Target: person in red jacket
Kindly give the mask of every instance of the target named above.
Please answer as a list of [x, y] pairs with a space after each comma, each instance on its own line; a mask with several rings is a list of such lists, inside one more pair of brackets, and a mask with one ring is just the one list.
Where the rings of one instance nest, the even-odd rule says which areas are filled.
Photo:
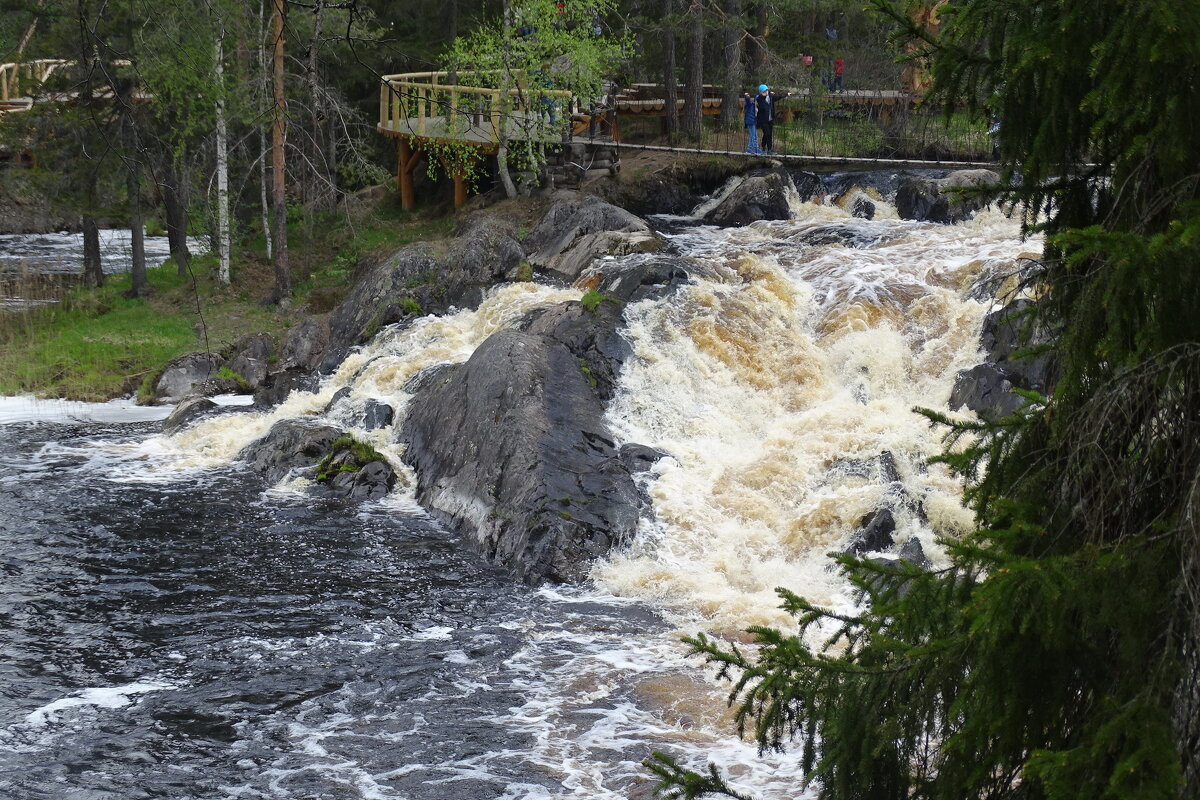
[[843, 81], [844, 69], [844, 59], [838, 58], [833, 61], [833, 78], [831, 87], [831, 91], [836, 92], [844, 92], [844, 85]]

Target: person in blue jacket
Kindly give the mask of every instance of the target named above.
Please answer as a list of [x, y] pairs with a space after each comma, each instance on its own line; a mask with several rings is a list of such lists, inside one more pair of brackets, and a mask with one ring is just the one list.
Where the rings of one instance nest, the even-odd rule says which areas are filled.
[[757, 117], [757, 104], [755, 98], [747, 92], [743, 95], [744, 118], [744, 124], [748, 133], [746, 152], [752, 154], [761, 154], [762, 150], [759, 145], [756, 123]]

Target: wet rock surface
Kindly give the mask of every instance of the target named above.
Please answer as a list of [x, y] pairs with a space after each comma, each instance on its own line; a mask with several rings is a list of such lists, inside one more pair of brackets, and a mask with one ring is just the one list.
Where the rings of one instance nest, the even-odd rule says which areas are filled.
[[985, 318], [980, 338], [987, 360], [983, 363], [959, 373], [950, 397], [949, 405], [953, 411], [966, 407], [983, 418], [995, 420], [1011, 414], [1024, 404], [1025, 399], [1012, 390], [1019, 389], [1048, 394], [1052, 391], [1057, 372], [1057, 363], [1053, 352], [1043, 350], [1053, 341], [1053, 333], [1037, 323], [1033, 315], [1034, 305], [1030, 300], [1020, 299], [992, 312]]
[[187, 397], [201, 393], [200, 387], [215, 376], [224, 359], [219, 354], [206, 352], [197, 352], [183, 355], [170, 362], [157, 382], [155, 394], [156, 401], [162, 403], [176, 403]]
[[300, 419], [287, 419], [274, 423], [267, 435], [242, 449], [235, 459], [246, 463], [254, 470], [264, 475], [269, 482], [275, 483], [283, 479], [293, 470], [313, 466], [327, 454], [333, 442], [344, 434], [340, 429], [332, 426]]
[[219, 408], [218, 404], [204, 397], [194, 397], [181, 402], [162, 423], [163, 434], [171, 435], [189, 426], [199, 419], [212, 414]]
[[417, 473], [417, 500], [474, 541], [488, 557], [511, 568], [526, 581], [575, 581], [585, 577], [590, 561], [633, 534], [638, 518], [640, 500], [628, 467], [619, 456], [603, 419], [602, 387], [616, 372], [614, 341], [604, 329], [613, 329], [620, 310], [589, 312], [576, 302], [552, 308], [525, 323], [524, 330], [501, 331], [486, 339], [465, 364], [437, 371], [421, 381], [399, 435], [407, 446], [405, 458]]
[[975, 211], [987, 205], [991, 198], [970, 192], [999, 183], [999, 175], [988, 169], [954, 171], [942, 178], [909, 177], [900, 182], [896, 192], [895, 201], [897, 213], [901, 218], [949, 224], [969, 219]]
[[739, 184], [714, 208], [703, 216], [706, 223], [725, 227], [742, 226], [758, 220], [779, 220], [790, 219], [792, 214], [789, 197], [797, 191], [789, 174], [781, 170], [759, 175], [749, 175]]
[[630, 212], [591, 196], [579, 196], [572, 193], [561, 193], [560, 197], [524, 241], [530, 264], [571, 283], [598, 257], [604, 255], [625, 255], [636, 252], [656, 252], [662, 248], [662, 242], [645, 221]]

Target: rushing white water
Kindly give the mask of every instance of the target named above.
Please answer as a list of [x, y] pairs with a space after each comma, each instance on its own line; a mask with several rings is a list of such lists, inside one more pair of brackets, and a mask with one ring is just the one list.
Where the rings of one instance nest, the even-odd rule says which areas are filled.
[[808, 206], [802, 218], [729, 229], [698, 228], [674, 237], [679, 249], [717, 263], [728, 277], [720, 282], [696, 281], [665, 302], [647, 301], [628, 309], [626, 316], [635, 353], [622, 374], [619, 393], [609, 407], [609, 421], [621, 440], [654, 446], [667, 452], [649, 483], [657, 519], [645, 524], [638, 542], [595, 566], [594, 578], [615, 594], [642, 598], [720, 631], [735, 632], [751, 624], [785, 624], [774, 589], [782, 586], [834, 607], [847, 602], [826, 553], [841, 545], [865, 514], [883, 505], [888, 486], [880, 478], [876, 457], [886, 450], [893, 455], [908, 495], [921, 500], [929, 522], [898, 507], [898, 540], [917, 535], [930, 556], [939, 557], [934, 538], [964, 533], [972, 521], [956, 481], [925, 460], [941, 451], [941, 434], [911, 410], [918, 406], [945, 411], [956, 373], [979, 362], [979, 323], [991, 304], [969, 298], [981, 278], [1010, 272], [1018, 259], [1035, 253], [1036, 243], [1020, 241], [1017, 222], [990, 211], [958, 226], [850, 218], [838, 208]]
[[[302, 703], [273, 740], [269, 765], [246, 756], [245, 780], [221, 786], [224, 797], [296, 797], [313, 774], [351, 797], [405, 797], [405, 779], [454, 788], [472, 783], [507, 787], [486, 797], [619, 799], [646, 788], [647, 774], [640, 762], [651, 748], [668, 750], [693, 768], [711, 760], [729, 767], [734, 785], [761, 798], [794, 798], [803, 782], [794, 754], [758, 756], [755, 747], [734, 737], [723, 688], [684, 654], [678, 635], [703, 629], [733, 635], [752, 624], [784, 624], [774, 589], [780, 585], [838, 608], [850, 602], [829, 558], [867, 513], [888, 502], [878, 456], [890, 452], [907, 497], [919, 500], [924, 516], [896, 503], [897, 538], [918, 537], [930, 557], [941, 558], [935, 537], [959, 535], [971, 525], [956, 481], [926, 460], [942, 449], [941, 434], [911, 410], [917, 405], [945, 411], [956, 373], [979, 362], [979, 322], [992, 305], [979, 281], [1006, 274], [1040, 243], [1021, 241], [1017, 222], [989, 210], [964, 225], [944, 226], [902, 221], [878, 198], [876, 220], [858, 220], [837, 206], [795, 204], [796, 219], [729, 229], [687, 228], [670, 236], [674, 250], [703, 264], [705, 273], [663, 300], [633, 304], [624, 313], [632, 352], [607, 415], [618, 441], [648, 444], [668, 453], [643, 480], [655, 507], [635, 541], [594, 565], [592, 586], [539, 590], [536, 611], [515, 612], [480, 630], [449, 619], [411, 631], [389, 619], [303, 637], [240, 639], [223, 644], [241, 665], [379, 660], [419, 651], [443, 664], [454, 679], [392, 704], [384, 681], [351, 681]], [[109, 482], [164, 484], [223, 465], [282, 418], [313, 417], [346, 427], [384, 453], [408, 479], [392, 429], [356, 429], [368, 399], [392, 405], [398, 426], [411, 399], [403, 388], [422, 368], [463, 361], [488, 337], [533, 309], [580, 297], [580, 290], [516, 284], [495, 289], [477, 310], [419, 320], [403, 330], [386, 330], [350, 357], [313, 392], [297, 392], [271, 412], [224, 413], [177, 434], [97, 447], [88, 457]], [[510, 732], [512, 746], [481, 748], [406, 766], [377, 765], [351, 746], [374, 751], [436, 735], [435, 717], [446, 708], [479, 706], [469, 724]], [[43, 702], [22, 718], [20, 734], [36, 740], [61, 717], [155, 697], [159, 686], [187, 684], [187, 675], [168, 673], [125, 684], [111, 698], [85, 690]], [[411, 483], [402, 481], [391, 498], [359, 514], [414, 513]], [[239, 727], [236, 754], [263, 748], [262, 729]], [[266, 502], [302, 502], [286, 485]], [[484, 653], [505, 654], [484, 666]], [[330, 405], [343, 386], [350, 394]]]

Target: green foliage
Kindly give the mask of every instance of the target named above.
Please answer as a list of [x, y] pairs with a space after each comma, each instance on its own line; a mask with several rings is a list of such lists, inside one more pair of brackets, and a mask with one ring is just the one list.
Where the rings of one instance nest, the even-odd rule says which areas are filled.
[[415, 316], [420, 316], [424, 313], [421, 305], [416, 299], [409, 297], [403, 297], [399, 302], [399, 307], [405, 314]]
[[594, 289], [589, 289], [580, 299], [580, 303], [590, 312], [595, 312], [602, 302], [607, 301], [620, 304], [619, 300], [613, 297], [606, 295], [599, 291]]
[[[1196, 797], [1200, 792], [1200, 714], [1200, 554], [1196, 524], [1200, 445], [1200, 294], [1200, 183], [1194, 177], [1200, 146], [1194, 135], [1200, 103], [1194, 65], [1200, 61], [1200, 6], [1189, 0], [1156, 3], [964, 0], [944, 7], [941, 33], [907, 30], [925, 36], [940, 97], [951, 106], [999, 114], [1010, 199], [1025, 202], [1031, 226], [1036, 212], [1048, 211], [1046, 256], [1022, 277], [1038, 303], [1029, 323], [1054, 331], [1059, 377], [1050, 397], [1027, 393], [1025, 407], [1006, 420], [951, 425], [945, 462], [964, 478], [979, 530], [961, 540], [944, 542], [952, 565], [938, 574], [844, 556], [837, 558], [861, 599], [859, 614], [832, 614], [781, 588], [782, 605], [799, 622], [797, 633], [755, 627], [753, 654], [698, 634], [687, 643], [733, 683], [737, 724], [766, 749], [798, 744], [802, 762], [827, 798], [1077, 800]], [[658, 770], [668, 793], [704, 777]], [[908, 26], [906, 10], [878, 0], [880, 8]]]
[[355, 472], [372, 461], [387, 461], [386, 457], [370, 445], [356, 439], [348, 433], [335, 440], [330, 446], [329, 452], [318, 464], [316, 468], [318, 482], [328, 482], [339, 472]]
[[245, 390], [249, 389], [249, 383], [242, 375], [228, 367], [223, 366], [217, 372], [215, 376], [217, 380], [226, 380], [233, 381], [240, 389]]

